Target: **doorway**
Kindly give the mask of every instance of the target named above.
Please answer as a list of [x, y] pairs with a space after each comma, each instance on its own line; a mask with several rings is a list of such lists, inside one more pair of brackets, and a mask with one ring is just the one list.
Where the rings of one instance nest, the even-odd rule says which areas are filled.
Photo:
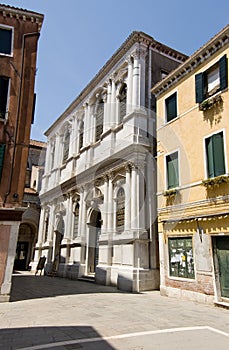
[[215, 247], [216, 245], [216, 252], [218, 261], [219, 271], [219, 278], [221, 293], [221, 297], [229, 298], [229, 236], [227, 237], [217, 237]]
[[28, 255], [29, 243], [27, 242], [17, 242], [16, 254], [15, 259], [14, 266], [14, 270], [20, 270], [18, 271], [26, 270], [27, 268], [27, 259]]
[[53, 273], [57, 273], [58, 271], [59, 265], [61, 261], [61, 243], [63, 239], [64, 235], [64, 231], [65, 227], [64, 223], [63, 218], [61, 218], [57, 226], [57, 230], [55, 232], [55, 238], [54, 253], [52, 267], [52, 271]]
[[95, 274], [96, 270], [96, 266], [98, 265], [99, 255], [99, 237], [101, 230], [101, 212], [96, 210], [94, 210], [91, 214], [89, 226], [88, 248], [88, 256], [87, 273], [90, 274]]

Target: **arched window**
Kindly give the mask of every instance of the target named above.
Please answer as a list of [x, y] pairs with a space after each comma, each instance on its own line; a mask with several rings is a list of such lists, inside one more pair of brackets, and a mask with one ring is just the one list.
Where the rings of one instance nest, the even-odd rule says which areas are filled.
[[51, 163], [51, 169], [50, 169], [51, 171], [54, 167], [55, 153], [55, 144], [56, 143], [52, 142], [50, 148], [51, 146], [51, 150], [50, 154], [51, 160], [50, 165]]
[[123, 188], [122, 187], [118, 190], [117, 197], [117, 202], [116, 219], [116, 227], [118, 232], [122, 232], [124, 229], [125, 211], [125, 192]]
[[49, 221], [49, 212], [47, 211], [45, 215], [44, 231], [44, 242], [46, 242], [48, 237], [48, 233]]
[[75, 207], [74, 216], [74, 220], [73, 235], [73, 239], [77, 238], [79, 235], [79, 228], [78, 230], [79, 226], [79, 203], [76, 203]]
[[126, 115], [127, 108], [126, 103], [127, 105], [127, 85], [125, 84], [123, 84], [122, 88], [121, 88], [119, 96], [120, 102], [120, 123], [122, 123], [123, 119]]
[[64, 135], [63, 146], [63, 163], [65, 163], [67, 161], [69, 154], [70, 137], [70, 133], [68, 128], [67, 128]]
[[96, 111], [96, 130], [95, 141], [98, 141], [100, 138], [103, 132], [103, 126], [104, 108], [104, 103], [102, 99], [100, 99], [97, 106]]
[[84, 127], [84, 123], [82, 120], [79, 127], [79, 151], [83, 146], [83, 141]]

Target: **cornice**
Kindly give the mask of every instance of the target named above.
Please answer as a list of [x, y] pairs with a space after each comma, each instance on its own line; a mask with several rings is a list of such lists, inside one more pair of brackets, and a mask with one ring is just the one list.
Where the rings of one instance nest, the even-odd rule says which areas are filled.
[[212, 38], [192, 55], [182, 64], [174, 70], [167, 76], [162, 80], [157, 83], [150, 91], [157, 97], [159, 96], [173, 86], [185, 76], [211, 57], [214, 54], [222, 48], [229, 43], [229, 25], [228, 25]]
[[156, 51], [167, 55], [174, 59], [179, 60], [182, 62], [187, 59], [187, 56], [178, 51], [171, 48], [155, 40], [154, 38], [143, 32], [133, 31], [130, 35], [115, 53], [111, 57], [105, 64], [98, 72], [95, 76], [86, 86], [76, 98], [69, 106], [64, 112], [50, 127], [45, 133], [46, 136], [48, 136], [52, 130], [74, 110], [87, 96], [101, 81], [112, 69], [126, 54], [130, 50], [133, 45], [137, 43], [142, 44]]
[[40, 24], [40, 29], [44, 19], [44, 15], [39, 13], [23, 9], [14, 7], [8, 5], [2, 4], [0, 4], [0, 14], [4, 15], [3, 16], [3, 17], [7, 17], [7, 16], [11, 18], [15, 17], [16, 18], [24, 21], [28, 20], [35, 23]]

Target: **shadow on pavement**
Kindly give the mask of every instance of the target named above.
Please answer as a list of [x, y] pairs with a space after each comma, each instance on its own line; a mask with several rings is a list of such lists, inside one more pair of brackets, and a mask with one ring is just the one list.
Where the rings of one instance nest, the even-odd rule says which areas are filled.
[[20, 328], [16, 328], [0, 329], [0, 349], [4, 350], [25, 349], [30, 350], [41, 349], [64, 350], [62, 349], [71, 350], [75, 349], [88, 350], [96, 349], [105, 350], [115, 350], [115, 348], [109, 345], [107, 341], [103, 340], [101, 336], [93, 327], [87, 326], [70, 326], [66, 327], [42, 327]]
[[125, 292], [117, 290], [117, 288], [108, 286], [104, 286], [92, 283], [75, 280], [69, 280], [65, 278], [42, 276], [37, 276], [25, 274], [18, 274], [12, 276], [12, 286], [11, 293], [10, 302], [14, 302], [23, 300], [52, 297], [67, 295], [82, 294], [105, 293], [125, 293]]

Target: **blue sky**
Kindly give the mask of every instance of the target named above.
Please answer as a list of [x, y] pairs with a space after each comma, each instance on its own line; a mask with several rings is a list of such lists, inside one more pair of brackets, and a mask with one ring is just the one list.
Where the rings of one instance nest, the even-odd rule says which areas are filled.
[[191, 1], [173, 0], [160, 1], [148, 0], [13, 0], [6, 1], [1, 0], [1, 3], [42, 13], [46, 15], [39, 40], [36, 83], [37, 100], [35, 118], [35, 123], [32, 129], [31, 138], [38, 140], [45, 140], [44, 133], [53, 122], [58, 118], [81, 91], [130, 34], [134, 30], [144, 31], [159, 41], [188, 55], [195, 51], [229, 23], [229, 0], [195, 0]]

